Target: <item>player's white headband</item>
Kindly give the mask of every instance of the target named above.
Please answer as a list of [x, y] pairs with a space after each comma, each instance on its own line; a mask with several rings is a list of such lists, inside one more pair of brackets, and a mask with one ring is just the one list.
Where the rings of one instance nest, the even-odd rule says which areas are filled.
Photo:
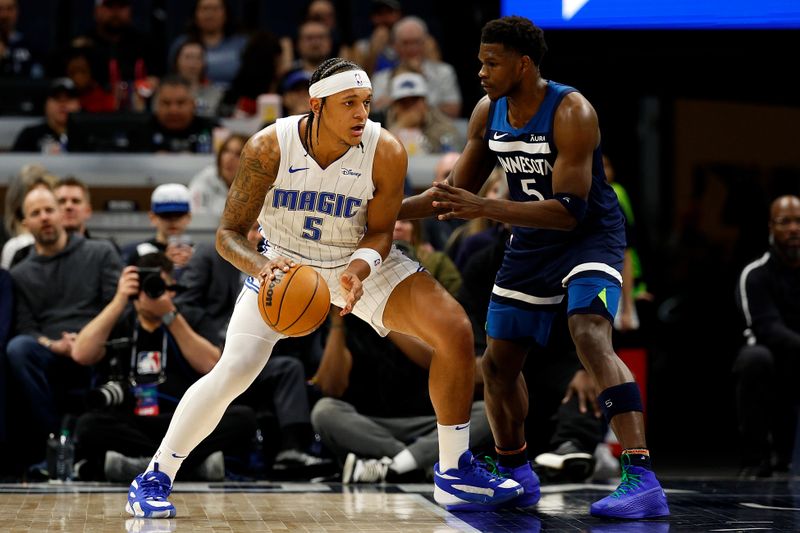
[[348, 89], [357, 88], [372, 88], [371, 83], [367, 74], [362, 70], [350, 70], [329, 76], [314, 83], [309, 88], [309, 96], [312, 98], [322, 98]]

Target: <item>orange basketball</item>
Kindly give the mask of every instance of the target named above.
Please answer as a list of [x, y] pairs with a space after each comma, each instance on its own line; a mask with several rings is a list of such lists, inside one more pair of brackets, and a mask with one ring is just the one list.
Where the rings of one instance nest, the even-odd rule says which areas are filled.
[[325, 280], [313, 267], [306, 265], [298, 265], [267, 283], [262, 283], [258, 295], [258, 305], [261, 316], [268, 326], [277, 332], [292, 337], [299, 337], [309, 334], [319, 327], [326, 319], [330, 304], [330, 292]]

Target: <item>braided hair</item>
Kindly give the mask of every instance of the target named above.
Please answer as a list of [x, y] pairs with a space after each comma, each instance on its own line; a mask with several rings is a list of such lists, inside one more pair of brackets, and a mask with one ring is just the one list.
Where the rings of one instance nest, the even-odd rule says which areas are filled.
[[[353, 62], [339, 57], [335, 57], [326, 60], [315, 70], [310, 79], [309, 86], [323, 79], [335, 74], [352, 70], [360, 70], [363, 68]], [[305, 131], [304, 140], [308, 152], [313, 153], [313, 148], [311, 136], [312, 128], [314, 121], [314, 111], [310, 110], [307, 117], [307, 126]], [[319, 122], [317, 125], [316, 141], [319, 142], [319, 124], [321, 120], [326, 97], [322, 97], [319, 110]]]

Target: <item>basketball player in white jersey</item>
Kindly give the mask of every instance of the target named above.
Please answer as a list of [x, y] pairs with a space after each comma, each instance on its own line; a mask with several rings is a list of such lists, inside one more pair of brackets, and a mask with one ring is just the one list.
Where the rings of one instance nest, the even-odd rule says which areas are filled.
[[[232, 315], [222, 356], [214, 369], [195, 383], [183, 396], [161, 445], [146, 470], [131, 483], [126, 512], [141, 517], [174, 517], [176, 508], [166, 500], [182, 461], [215, 427], [229, 404], [250, 385], [261, 371], [280, 336], [261, 320], [257, 305], [257, 288], [296, 264], [311, 264], [325, 277], [331, 290], [331, 302], [342, 309], [341, 314], [354, 313], [384, 335], [392, 330], [419, 338], [436, 350], [430, 368], [430, 394], [438, 419], [440, 460], [435, 467], [435, 500], [450, 510], [486, 510], [520, 495], [523, 489], [517, 482], [497, 477], [477, 466], [469, 450], [469, 418], [473, 394], [475, 365], [470, 324], [461, 306], [418, 264], [391, 247], [393, 228], [402, 200], [408, 158], [400, 142], [378, 124], [367, 120], [372, 92], [369, 77], [359, 66], [337, 57], [324, 62], [311, 77], [309, 92], [312, 111], [306, 116], [287, 117], [255, 134], [244, 147], [238, 172], [230, 190], [217, 235], [217, 248], [220, 254], [249, 276]], [[266, 241], [261, 254], [253, 250], [247, 239], [248, 230], [257, 218]]]

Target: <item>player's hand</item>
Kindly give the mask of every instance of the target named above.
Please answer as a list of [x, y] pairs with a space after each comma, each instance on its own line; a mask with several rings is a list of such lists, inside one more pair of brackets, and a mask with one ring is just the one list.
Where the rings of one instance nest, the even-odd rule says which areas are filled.
[[584, 414], [591, 408], [595, 417], [600, 418], [602, 413], [596, 399], [599, 393], [596, 383], [586, 371], [581, 369], [577, 371], [568, 385], [565, 395], [561, 403], [568, 403], [573, 396], [577, 396], [578, 400], [579, 411]]
[[351, 312], [354, 306], [359, 300], [363, 294], [363, 286], [361, 281], [356, 274], [346, 269], [340, 276], [340, 283], [344, 293], [345, 293], [345, 305], [340, 312], [340, 316], [343, 316]]
[[434, 182], [432, 195], [433, 199], [432, 205], [440, 214], [436, 215], [439, 220], [450, 220], [454, 218], [470, 219], [482, 217], [486, 199], [460, 188], [451, 186], [445, 182]]
[[268, 261], [258, 273], [261, 283], [269, 282], [275, 278], [277, 272], [288, 272], [292, 268], [296, 266], [296, 264], [293, 260], [283, 257], [278, 257]]

